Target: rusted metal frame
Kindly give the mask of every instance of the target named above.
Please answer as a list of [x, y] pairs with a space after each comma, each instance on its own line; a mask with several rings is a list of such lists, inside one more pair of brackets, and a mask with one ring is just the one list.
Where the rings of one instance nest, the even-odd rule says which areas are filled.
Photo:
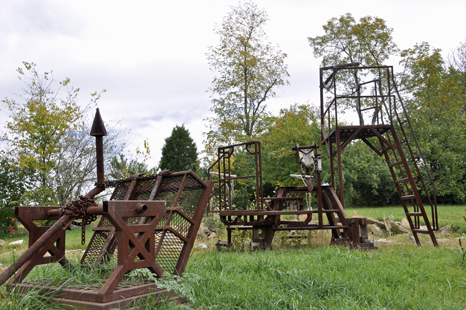
[[[114, 253], [115, 250], [117, 246], [116, 237], [117, 239], [116, 232], [116, 231], [114, 227], [113, 227], [108, 230], [110, 234], [108, 234], [104, 245], [100, 251], [93, 265], [95, 268], [99, 265], [101, 261], [110, 261], [111, 257]], [[82, 261], [83, 263], [84, 261], [84, 255]]]
[[[396, 174], [393, 168], [389, 164], [389, 169], [393, 180], [394, 180], [396, 190], [397, 190], [399, 197], [403, 197], [403, 193], [402, 191], [399, 183], [395, 182], [397, 178]], [[405, 214], [408, 214], [409, 212], [406, 201], [400, 198]], [[417, 245], [420, 246], [421, 244], [416, 232], [413, 232], [413, 236], [415, 239]], [[414, 227], [414, 224], [410, 216], [407, 216], [407, 219], [410, 225], [411, 229], [412, 231]], [[388, 164], [390, 160], [388, 153], [384, 153], [385, 158]]]
[[[105, 215], [115, 228], [118, 240], [118, 265], [112, 273], [99, 292], [99, 294], [105, 295], [111, 292], [116, 288], [126, 272], [133, 269], [142, 268], [146, 267], [159, 276], [162, 276], [163, 272], [161, 268], [155, 261], [155, 238], [154, 231], [166, 210], [166, 201], [109, 201]], [[128, 225], [123, 218], [133, 216], [139, 216], [134, 207], [141, 203], [147, 204], [148, 208], [144, 215], [148, 219], [147, 224], [137, 225]], [[132, 249], [128, 246], [132, 243]], [[135, 261], [136, 256], [140, 259]], [[148, 249], [146, 246], [147, 242], [149, 245]]]
[[262, 170], [261, 146], [261, 144], [258, 140], [255, 145], [256, 149], [255, 159], [256, 161], [256, 201], [258, 209], [263, 210], [263, 205], [262, 201], [263, 193]]
[[[98, 266], [104, 258], [107, 262], [113, 254], [114, 249], [116, 248], [111, 246], [115, 244], [115, 239], [118, 238], [116, 232], [115, 225], [108, 230], [109, 232], [104, 245], [100, 251], [96, 259], [93, 264], [94, 267]], [[133, 177], [123, 200], [127, 201], [131, 199], [134, 195], [136, 191], [137, 187], [138, 179]], [[84, 263], [88, 255], [89, 245], [93, 244], [95, 237], [95, 233], [94, 233], [82, 258], [81, 259], [81, 263]], [[103, 215], [99, 223], [103, 222], [106, 215]], [[114, 193], [117, 193], [117, 188], [115, 188]], [[112, 197], [115, 195], [113, 193]], [[110, 250], [113, 248], [113, 251]]]
[[[328, 112], [328, 115], [330, 115], [330, 112], [329, 111], [334, 104], [336, 107], [336, 99], [337, 97], [335, 96], [330, 103], [326, 108], [326, 109], [322, 114], [322, 119], [324, 119]], [[330, 126], [329, 129], [330, 131]]]
[[[344, 141], [343, 145], [341, 145], [341, 151], [343, 151], [350, 142], [361, 132], [362, 128], [363, 127], [358, 127], [353, 133], [353, 134]], [[334, 152], [333, 155], [334, 157], [336, 154], [336, 152]]]
[[88, 245], [81, 259], [81, 264], [85, 263], [89, 254], [90, 247], [94, 242], [95, 238], [99, 235], [99, 237], [103, 237], [100, 231], [107, 231], [108, 233], [105, 243], [94, 262], [93, 265], [95, 268], [105, 257], [107, 262], [112, 254], [109, 250], [112, 246], [115, 240], [115, 227], [101, 227], [102, 223], [106, 220], [105, 216], [102, 216], [97, 227], [93, 229], [94, 233], [90, 240]]
[[30, 247], [8, 268], [0, 275], [0, 285], [4, 284], [7, 280], [29, 260], [33, 258], [39, 251], [43, 256], [47, 250], [44, 245], [49, 241], [55, 242], [61, 234], [57, 234], [60, 230], [64, 230], [70, 225], [75, 218], [67, 215], [64, 215], [52, 226]]
[[[58, 233], [57, 238], [51, 243], [51, 239], [30, 259], [16, 272], [14, 278], [10, 281], [10, 285], [14, 285], [16, 283], [21, 283], [24, 279], [35, 266], [42, 264], [47, 264], [55, 262], [59, 262], [62, 266], [66, 266], [68, 262], [65, 257], [65, 231], [63, 230]], [[15, 216], [27, 229], [29, 233], [29, 248], [51, 227], [39, 227], [34, 224], [33, 220], [54, 219], [58, 219], [58, 216], [48, 217], [48, 211], [56, 209], [53, 207], [40, 207], [20, 206], [15, 208]], [[48, 252], [51, 256], [47, 257], [43, 256]]]
[[271, 211], [267, 210], [231, 210], [233, 211], [228, 211], [220, 213], [220, 216], [258, 216], [279, 215], [285, 215], [306, 214], [312, 214], [318, 212], [314, 210], [299, 210], [295, 211], [289, 210], [275, 210]]
[[219, 148], [217, 151], [217, 157], [218, 169], [217, 167], [218, 173], [218, 189], [219, 193], [218, 198], [219, 196], [219, 203], [218, 201], [219, 207], [219, 211], [222, 211], [222, 209], [227, 209], [223, 206], [222, 191], [222, 181], [221, 174], [222, 172], [221, 167], [222, 163], [221, 158], [221, 151]]
[[[336, 96], [337, 99], [349, 99], [366, 98], [373, 98], [388, 97], [388, 95], [364, 95], [356, 96], [346, 95], [342, 95], [340, 96]], [[369, 107], [371, 108], [366, 108], [366, 110], [369, 109], [374, 109], [374, 107]]]
[[137, 187], [136, 186], [138, 181], [137, 179], [133, 179], [125, 196], [123, 200], [131, 200], [135, 193]]
[[355, 70], [374, 69], [382, 69], [390, 67], [393, 67], [391, 66], [382, 65], [372, 66], [367, 66], [359, 67], [360, 63], [355, 63], [353, 64], [347, 64], [335, 66], [332, 66], [322, 67], [321, 70], [333, 70], [338, 69], [338, 71], [341, 70]]
[[[56, 293], [56, 297], [51, 300], [60, 303], [66, 302], [67, 304], [78, 307], [77, 309], [97, 309], [102, 310], [117, 309], [123, 309], [120, 307], [125, 307], [130, 306], [132, 302], [145, 295], [149, 294], [157, 300], [163, 296], [160, 295], [167, 295], [163, 297], [167, 297], [172, 296], [174, 292], [163, 289], [158, 289], [154, 282], [147, 282], [141, 285], [126, 287], [118, 287], [118, 289], [111, 293], [104, 295], [99, 294], [98, 290], [92, 289], [84, 290], [66, 288], [50, 287], [40, 287], [43, 294]], [[37, 290], [37, 285], [33, 283], [21, 284], [21, 291], [26, 292], [32, 290]]]
[[189, 240], [185, 237], [175, 229], [173, 227], [169, 226], [165, 226], [165, 228], [161, 229], [156, 229], [156, 231], [159, 231], [164, 229], [169, 231], [175, 235], [175, 236], [179, 238], [184, 242], [182, 243], [187, 243], [188, 241]]
[[[227, 203], [227, 184], [225, 180], [227, 171], [226, 168], [226, 161], [225, 163], [226, 158], [224, 153], [226, 152], [224, 151], [223, 150], [222, 157], [219, 156], [219, 160], [220, 162], [220, 158], [222, 159], [221, 163], [223, 164], [223, 168], [222, 170], [220, 164], [219, 167], [219, 186], [222, 181], [224, 185], [223, 188], [223, 199], [222, 199], [220, 194], [219, 198], [219, 201], [225, 210], [230, 209], [231, 209], [231, 199], [228, 199], [228, 206]], [[230, 157], [228, 157], [228, 174], [230, 177]], [[221, 172], [223, 171], [223, 178], [221, 178]], [[219, 153], [222, 152], [219, 148]], [[235, 148], [231, 148], [232, 151]]]
[[[395, 149], [392, 149], [395, 160], [395, 164], [402, 161], [398, 158], [402, 155], [398, 152], [398, 148], [395, 142], [392, 143], [390, 139], [390, 132], [392, 137], [396, 136], [396, 132], [393, 126], [394, 125], [392, 125], [390, 130], [386, 133], [387, 135], [388, 140], [394, 145], [395, 145]], [[405, 178], [405, 174], [407, 172], [403, 170], [401, 166], [402, 165], [398, 165], [398, 172], [400, 176], [400, 178]], [[404, 187], [407, 192], [409, 192], [410, 191], [408, 186], [405, 182]], [[379, 142], [380, 144], [382, 149], [384, 149], [383, 147], [383, 143], [379, 138]], [[396, 179], [397, 180], [395, 169], [392, 170], [395, 174], [394, 183]], [[387, 162], [390, 167], [390, 161], [391, 160], [387, 159]], [[400, 185], [400, 189], [401, 191], [401, 187]]]
[[[320, 196], [323, 204], [323, 208], [328, 210], [332, 210], [332, 208], [327, 196], [325, 195], [327, 194], [324, 194]], [[337, 221], [333, 213], [334, 212], [327, 212], [326, 215], [330, 226], [337, 226]], [[338, 239], [342, 238], [342, 235], [339, 229], [332, 229], [332, 234], [334, 238], [338, 238]]]
[[256, 175], [249, 175], [249, 176], [233, 177], [225, 178], [224, 180], [230, 181], [231, 180], [243, 179], [256, 177]]
[[[409, 179], [406, 169], [403, 162], [403, 169], [399, 165], [400, 174], [403, 179], [406, 172], [406, 177], [410, 181], [409, 184], [405, 183], [405, 189], [408, 194], [412, 193], [413, 189], [412, 190], [413, 185]], [[412, 158], [413, 158], [413, 154], [410, 146], [408, 138], [404, 130], [402, 123], [399, 119], [399, 116], [396, 110], [395, 111], [404, 139], [404, 143], [406, 143]], [[418, 212], [420, 207], [416, 200], [411, 202], [412, 206], [414, 210], [414, 212]], [[405, 157], [403, 147], [402, 149], [401, 141], [398, 146], [398, 151], [401, 158]], [[419, 229], [420, 225], [420, 221], [419, 217], [415, 217], [415, 223], [414, 227]], [[399, 141], [396, 133], [393, 128], [393, 135], [396, 135], [396, 140]], [[418, 169], [418, 175], [422, 178], [420, 174]], [[417, 186], [415, 183], [414, 185], [417, 191]], [[411, 170], [409, 171], [412, 176]], [[416, 164], [414, 160], [414, 166]], [[410, 168], [408, 162], [408, 168]], [[400, 198], [401, 200], [401, 195]]]
[[418, 190], [414, 179], [412, 174], [408, 163], [401, 145], [396, 134], [394, 134], [394, 140], [401, 158], [404, 167], [406, 171], [407, 176], [411, 185], [411, 189], [415, 197], [417, 205], [422, 215], [429, 234], [434, 246], [438, 246], [435, 235], [434, 234], [428, 217], [425, 211], [422, 201], [421, 197]]
[[[228, 209], [230, 209], [231, 210], [233, 206], [233, 194], [231, 190], [232, 186], [231, 185], [231, 180], [227, 181], [225, 179], [226, 179], [226, 175], [224, 174], [224, 181], [225, 185], [224, 190], [226, 191], [224, 197], [224, 199], [228, 199]], [[234, 148], [231, 148], [229, 153], [228, 154], [227, 160], [228, 164], [227, 166], [228, 168], [228, 178], [231, 178], [231, 156], [232, 158], [234, 152]], [[226, 193], [228, 193], [228, 197], [227, 198]], [[224, 172], [225, 174], [225, 166], [224, 168]]]
[[337, 187], [335, 185], [335, 173], [334, 160], [334, 156], [332, 156], [333, 150], [333, 143], [329, 142], [327, 145], [329, 153], [330, 168], [331, 178], [331, 183], [333, 187]]
[[175, 210], [182, 193], [183, 190], [187, 180], [187, 174], [184, 174], [183, 180], [179, 186], [178, 190], [177, 195], [172, 206], [170, 206], [171, 208], [167, 219], [158, 243], [156, 247], [155, 252], [156, 256], [158, 256], [158, 254], [161, 248], [166, 235], [166, 233], [170, 225], [171, 219], [172, 219], [174, 210]]
[[157, 176], [154, 187], [153, 188], [150, 195], [148, 200], [153, 200], [159, 195], [162, 183], [163, 176], [161, 175], [157, 175]]
[[[337, 229], [343, 229], [344, 232], [342, 236], [351, 240], [353, 239], [352, 233], [350, 229], [348, 229], [349, 225], [348, 220], [349, 220], [348, 216], [347, 216], [343, 206], [340, 202], [336, 193], [333, 187], [326, 187], [324, 194], [323, 192], [323, 197], [328, 205], [332, 205], [334, 209], [338, 209], [337, 215], [338, 215], [340, 222], [343, 225]], [[330, 199], [330, 204], [329, 202]]]
[[323, 226], [323, 222], [322, 209], [323, 208], [322, 203], [323, 205], [322, 197], [322, 193], [321, 178], [319, 170], [317, 173], [317, 189], [318, 207], [318, 223], [320, 228], [324, 227]]
[[[396, 165], [397, 169], [392, 169], [395, 174], [394, 183], [399, 183], [398, 180], [401, 179], [405, 179], [405, 178], [409, 180], [407, 174], [406, 170], [402, 164], [402, 163], [401, 158], [405, 155], [400, 153], [398, 147], [402, 148], [394, 142], [391, 144], [395, 145], [395, 149], [392, 149], [395, 159], [395, 163], [401, 163]], [[401, 193], [400, 198], [405, 195], [411, 194], [412, 190], [410, 188], [411, 184], [404, 182], [399, 186]], [[394, 140], [397, 136], [396, 131], [392, 125], [390, 131]], [[413, 227], [419, 227], [420, 223], [419, 218], [415, 218], [415, 222]], [[412, 203], [412, 207], [413, 207], [415, 212], [419, 211], [416, 203]], [[382, 149], [384, 144], [382, 140], [379, 140]], [[390, 135], [391, 134], [387, 133], [388, 140], [390, 140]], [[403, 194], [403, 187], [406, 193], [407, 194]], [[399, 171], [397, 176], [396, 171]], [[398, 139], [397, 137], [397, 141], [399, 141]], [[386, 162], [389, 163], [389, 161]], [[390, 168], [390, 163], [389, 166]]]
[[329, 198], [334, 209], [337, 209], [338, 211], [340, 221], [343, 225], [347, 225], [346, 221], [348, 218], [343, 205], [339, 200], [337, 195], [333, 187], [326, 187], [325, 189], [325, 193], [328, 197]]
[[[408, 124], [409, 124], [410, 129], [418, 150], [419, 151], [419, 155], [423, 162], [424, 167], [429, 177], [432, 187], [434, 202], [431, 201], [430, 196], [422, 178], [420, 172], [418, 172], [421, 177], [421, 181], [423, 185], [427, 197], [431, 206], [434, 226], [435, 229], [438, 229], [438, 221], [437, 204], [437, 200], [436, 189], [434, 181], [429, 168], [426, 161], [421, 149], [419, 142], [415, 134], [410, 120], [407, 114], [403, 101], [400, 96], [395, 82], [393, 79], [393, 73], [392, 76], [392, 80], [395, 91], [397, 94]], [[396, 110], [395, 108], [395, 112], [401, 128], [404, 131]], [[419, 170], [415, 161], [413, 157], [416, 168]], [[393, 68], [390, 69], [393, 70]]]
[[[60, 242], [63, 244], [56, 247], [54, 244], [59, 242], [64, 238], [65, 232], [63, 231], [59, 232], [57, 238], [52, 238], [47, 241], [43, 246], [30, 260], [26, 261], [20, 269], [16, 271], [9, 283], [9, 285], [13, 285], [21, 283], [34, 267], [38, 265], [54, 263], [60, 261], [62, 266], [66, 266], [68, 262], [61, 262], [64, 257], [65, 253], [65, 242]], [[49, 252], [52, 256], [45, 257], [44, 255]]]
[[[395, 145], [391, 143], [381, 135], [378, 131], [371, 127], [369, 129], [380, 139], [378, 140], [386, 144], [392, 150], [396, 148], [396, 145]], [[384, 150], [383, 146], [382, 149], [383, 150]]]
[[[189, 174], [184, 174], [183, 180], [179, 186], [178, 192], [176, 197], [172, 206], [169, 207], [176, 207], [178, 204], [179, 200], [181, 196], [187, 181], [188, 175]], [[169, 223], [171, 219], [171, 216], [172, 212], [171, 212], [167, 221], [167, 223]]]
[[335, 110], [335, 129], [336, 141], [337, 163], [338, 174], [339, 186], [339, 197], [342, 204], [343, 205], [344, 205], [344, 201], [343, 180], [342, 169], [341, 152], [340, 147], [341, 143], [340, 138], [340, 134], [338, 122], [338, 105], [337, 100], [336, 79], [336, 69], [332, 69], [334, 70], [334, 84], [334, 88]]
[[214, 185], [212, 181], [202, 181], [202, 183], [205, 187], [205, 188], [200, 198], [194, 215], [192, 219], [193, 223], [190, 227], [187, 235], [188, 241], [183, 247], [180, 254], [179, 259], [176, 265], [175, 269], [178, 275], [181, 276], [186, 266], [196, 238], [205, 210], [208, 201], [212, 190]]
[[[420, 181], [425, 193], [431, 207], [432, 214], [432, 218], [434, 223], [434, 228], [435, 226], [438, 230], [438, 224], [436, 223], [437, 215], [437, 209], [436, 204], [434, 208], [434, 204], [431, 199], [420, 170], [419, 167], [416, 162], [416, 156], [414, 156], [414, 154], [403, 126], [400, 122], [400, 127], [404, 136], [404, 137], [407, 142], [406, 144], [412, 159], [414, 167], [416, 168], [417, 174], [419, 177]], [[421, 158], [424, 166], [428, 173], [430, 173], [430, 169], [427, 166], [425, 158], [424, 158], [422, 153], [418, 147], [418, 149], [420, 152], [419, 158]], [[431, 181], [433, 185], [433, 180], [431, 180]], [[417, 140], [415, 136], [413, 137]]]
[[[343, 179], [342, 166], [342, 162], [340, 144], [340, 131], [338, 130], [336, 132], [336, 146], [337, 158], [338, 172], [339, 198], [342, 205], [344, 206], [344, 188]], [[337, 129], [338, 129], [338, 125], [337, 124]]]
[[366, 139], [367, 138], [362, 137], [361, 140], [367, 144], [365, 145], [368, 145], [373, 151], [377, 153], [378, 156], [382, 156], [383, 155], [383, 151], [379, 151], [371, 142]]
[[189, 224], [194, 224], [193, 218], [192, 220], [189, 215], [188, 215], [181, 209], [177, 207], [168, 207], [167, 210], [167, 212], [171, 212], [173, 211], [177, 213], [183, 217], [188, 221], [191, 223]]

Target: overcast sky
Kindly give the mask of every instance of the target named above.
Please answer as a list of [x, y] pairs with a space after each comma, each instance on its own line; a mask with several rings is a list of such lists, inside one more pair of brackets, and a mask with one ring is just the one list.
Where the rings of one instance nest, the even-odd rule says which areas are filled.
[[[13, 99], [21, 92], [22, 85], [15, 70], [22, 65], [22, 61], [35, 62], [39, 72], [52, 70], [57, 81], [69, 76], [72, 85], [81, 89], [80, 102], [87, 103], [93, 91], [107, 90], [98, 104], [105, 123], [120, 121], [122, 127], [132, 129], [128, 139], [130, 147], [142, 147], [143, 139], [148, 139], [152, 153], [151, 166], [158, 164], [165, 137], [169, 136], [174, 126], [184, 124], [197, 144], [198, 150], [202, 149], [202, 132], [206, 130], [204, 119], [208, 116], [211, 104], [208, 91], [213, 76], [205, 56], [208, 46], [217, 46], [218, 39], [213, 32], [214, 28], [238, 1], [175, 0], [171, 1], [107, 1], [91, 0], [69, 1], [47, 0], [36, 1], [18, 0], [0, 0], [0, 99], [7, 97]], [[331, 18], [350, 13], [357, 19], [369, 15], [384, 18], [388, 26], [394, 29], [393, 38], [400, 49], [413, 47], [415, 43], [425, 41], [442, 50], [445, 57], [466, 38], [466, 23], [464, 16], [466, 1], [442, 0], [340, 1], [256, 0], [258, 6], [266, 10], [270, 19], [265, 28], [269, 41], [278, 45], [288, 56], [287, 60], [290, 85], [277, 90], [277, 97], [269, 100], [267, 105], [275, 112], [294, 103], [306, 103], [315, 104], [319, 103], [318, 80], [319, 60], [313, 57], [306, 38], [323, 34], [322, 26]], [[1, 105], [0, 124], [2, 128], [7, 116]], [[385, 65], [396, 65], [399, 60], [393, 59]]]

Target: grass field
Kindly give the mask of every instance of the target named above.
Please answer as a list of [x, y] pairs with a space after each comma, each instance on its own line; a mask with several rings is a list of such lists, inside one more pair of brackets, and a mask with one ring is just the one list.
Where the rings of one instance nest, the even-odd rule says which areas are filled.
[[[427, 237], [422, 240], [423, 247], [418, 247], [402, 235], [386, 236], [374, 236], [378, 250], [365, 252], [334, 246], [322, 246], [328, 243], [328, 235], [323, 234], [312, 236], [321, 241], [311, 241], [311, 247], [307, 242], [286, 241], [278, 235], [274, 243], [274, 251], [255, 252], [243, 251], [217, 251], [212, 249], [216, 239], [202, 239], [197, 242], [208, 244], [208, 249], [196, 248], [190, 258], [184, 277], [178, 282], [168, 279], [163, 285], [177, 290], [184, 295], [193, 309], [466, 309], [466, 272], [458, 241], [466, 232], [466, 223], [463, 218], [466, 206], [439, 206], [439, 226], [452, 225], [453, 230], [447, 235], [438, 236], [440, 247], [435, 248], [427, 242]], [[41, 300], [40, 293], [29, 297], [28, 303], [18, 297], [4, 297], [5, 287], [0, 287], [0, 309], [49, 309], [58, 308], [30, 302]], [[23, 230], [2, 239], [8, 242], [20, 239], [24, 240], [23, 246], [0, 246], [0, 263], [7, 266], [27, 248], [27, 235]], [[401, 207], [384, 207], [380, 208], [349, 208], [345, 211], [351, 217], [355, 211], [359, 216], [372, 217], [380, 219], [393, 215], [396, 221], [405, 217]], [[85, 247], [80, 244], [81, 229], [67, 231], [67, 256], [78, 259]], [[42, 278], [55, 273], [61, 266], [37, 268], [30, 274], [30, 278]], [[140, 309], [152, 309], [151, 304], [141, 305]], [[164, 305], [165, 309], [180, 308], [176, 305]], [[382, 238], [391, 242], [377, 242]], [[90, 230], [87, 234], [87, 242], [91, 236]]]

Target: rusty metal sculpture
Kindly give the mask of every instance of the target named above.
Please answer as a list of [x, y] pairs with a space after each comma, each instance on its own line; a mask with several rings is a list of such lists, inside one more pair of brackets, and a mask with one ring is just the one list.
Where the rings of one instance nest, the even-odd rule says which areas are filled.
[[[146, 268], [158, 277], [171, 274], [181, 276], [185, 268], [197, 234], [213, 185], [212, 181], [204, 181], [197, 177], [192, 171], [174, 172], [165, 171], [157, 175], [149, 176], [142, 175], [105, 183], [103, 165], [103, 148], [102, 137], [107, 134], [98, 110], [90, 134], [96, 136], [97, 166], [97, 182], [95, 187], [86, 195], [64, 207], [38, 207], [20, 206], [15, 209], [17, 218], [29, 230], [29, 249], [14, 262], [0, 277], [0, 285], [12, 278], [8, 285], [19, 287], [22, 291], [42, 286], [34, 281], [22, 281], [35, 266], [57, 262], [63, 266], [69, 265], [65, 255], [65, 230], [78, 219], [82, 219], [80, 225], [84, 226], [98, 216], [102, 217], [81, 260], [82, 266], [97, 266], [115, 259], [117, 266], [101, 288], [83, 290], [64, 288], [57, 293], [57, 300], [72, 305], [77, 309], [112, 309], [116, 307], [130, 308], [135, 301], [152, 296], [169, 296], [168, 292], [158, 289], [152, 280], [140, 285], [119, 285], [125, 273], [133, 269]], [[93, 197], [108, 187], [115, 187], [111, 199], [98, 206]], [[39, 227], [34, 224], [34, 220], [58, 220], [52, 227]], [[51, 291], [57, 288], [46, 288]]]
[[[256, 179], [255, 188], [262, 194], [261, 150], [259, 141], [245, 143], [219, 148], [217, 161], [209, 168], [209, 172], [214, 169], [218, 171], [218, 185], [215, 193], [218, 197], [218, 203], [215, 207], [211, 206], [210, 212], [218, 212], [221, 220], [227, 227], [227, 233], [228, 239], [227, 243], [219, 242], [216, 246], [230, 246], [232, 241], [232, 230], [252, 230], [251, 249], [260, 249], [271, 248], [275, 231], [290, 230], [332, 230], [332, 242], [350, 244], [355, 247], [367, 249], [374, 248], [373, 243], [367, 242], [366, 218], [348, 218], [343, 206], [340, 202], [332, 186], [322, 185], [320, 175], [322, 170], [320, 158], [322, 152], [317, 151], [318, 145], [293, 147], [301, 154], [299, 161], [309, 173], [311, 166], [315, 167], [313, 176], [308, 174], [302, 176], [305, 186], [279, 187], [275, 197], [262, 197], [256, 200], [256, 209], [236, 209], [231, 191], [233, 181], [246, 178], [252, 178]], [[248, 176], [232, 176], [231, 171], [231, 160], [235, 149], [245, 147], [250, 155], [255, 155], [256, 174]], [[313, 210], [305, 201], [309, 201], [311, 194], [317, 194], [318, 202], [317, 210]], [[289, 215], [295, 215], [297, 220], [287, 220], [283, 218]], [[318, 215], [318, 223], [311, 222], [314, 214]], [[316, 180], [316, 185], [311, 181], [314, 176]], [[324, 224], [324, 213], [328, 222]]]
[[[210, 212], [218, 212], [221, 220], [227, 226], [228, 238], [227, 243], [219, 242], [219, 246], [231, 246], [231, 233], [233, 229], [252, 230], [251, 248], [271, 248], [275, 230], [332, 230], [332, 242], [349, 244], [357, 248], [371, 249], [375, 247], [367, 238], [367, 222], [365, 218], [349, 218], [344, 211], [344, 193], [341, 154], [344, 148], [354, 140], [361, 139], [380, 156], [385, 157], [416, 242], [420, 246], [419, 233], [429, 234], [433, 244], [438, 245], [433, 231], [438, 228], [435, 189], [434, 183], [393, 78], [393, 66], [360, 67], [358, 63], [337, 66], [320, 68], [321, 107], [321, 125], [322, 141], [321, 145], [297, 146], [293, 148], [299, 155], [298, 163], [304, 168], [300, 176], [306, 186], [280, 187], [274, 198], [264, 198], [262, 194], [262, 174], [260, 142], [256, 141], [218, 148], [218, 159], [209, 169], [209, 175], [218, 177], [218, 184], [215, 194], [218, 198], [218, 204], [210, 208]], [[234, 204], [234, 181], [246, 178], [255, 178], [256, 204], [252, 209]], [[245, 148], [248, 154], [254, 156], [255, 174], [247, 176], [232, 175], [231, 166], [231, 159], [237, 148]], [[360, 124], [356, 126], [340, 126], [338, 116], [338, 106], [341, 112], [345, 107], [357, 108]], [[329, 155], [331, 171], [331, 185], [321, 184], [321, 152], [317, 151], [320, 146], [326, 146]], [[343, 82], [346, 77], [338, 75], [349, 71], [354, 78], [360, 70], [360, 77], [376, 76], [367, 82], [360, 82], [358, 78], [352, 85], [353, 89], [348, 89]], [[318, 203], [316, 211], [303, 202], [311, 195], [316, 195]], [[422, 191], [431, 209], [431, 218], [429, 219], [419, 192]], [[372, 111], [372, 125], [364, 125], [363, 114]], [[296, 215], [298, 219], [291, 221], [281, 219], [287, 215]], [[313, 214], [317, 214], [316, 223], [312, 222]], [[337, 169], [338, 183], [334, 182]], [[339, 194], [334, 191], [338, 184]], [[400, 141], [397, 132], [402, 135]], [[423, 222], [426, 228], [420, 227]], [[316, 185], [311, 180], [316, 179]]]

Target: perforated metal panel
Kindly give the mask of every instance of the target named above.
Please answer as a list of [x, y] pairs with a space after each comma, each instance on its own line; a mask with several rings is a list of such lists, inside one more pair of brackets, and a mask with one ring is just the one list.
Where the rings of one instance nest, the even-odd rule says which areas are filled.
[[[190, 171], [186, 171], [146, 177], [137, 177], [111, 182], [116, 186], [111, 200], [122, 200], [126, 197], [130, 197], [130, 200], [147, 200], [154, 196], [153, 200], [163, 200], [167, 202], [167, 210], [154, 232], [155, 236], [156, 262], [162, 269], [164, 273], [181, 275], [184, 269], [195, 239], [213, 184], [209, 181], [203, 181]], [[117, 247], [115, 229], [108, 219], [103, 216], [96, 229], [82, 260], [83, 264], [95, 265], [111, 258]], [[141, 224], [145, 221], [143, 217], [123, 218], [129, 224]]]

